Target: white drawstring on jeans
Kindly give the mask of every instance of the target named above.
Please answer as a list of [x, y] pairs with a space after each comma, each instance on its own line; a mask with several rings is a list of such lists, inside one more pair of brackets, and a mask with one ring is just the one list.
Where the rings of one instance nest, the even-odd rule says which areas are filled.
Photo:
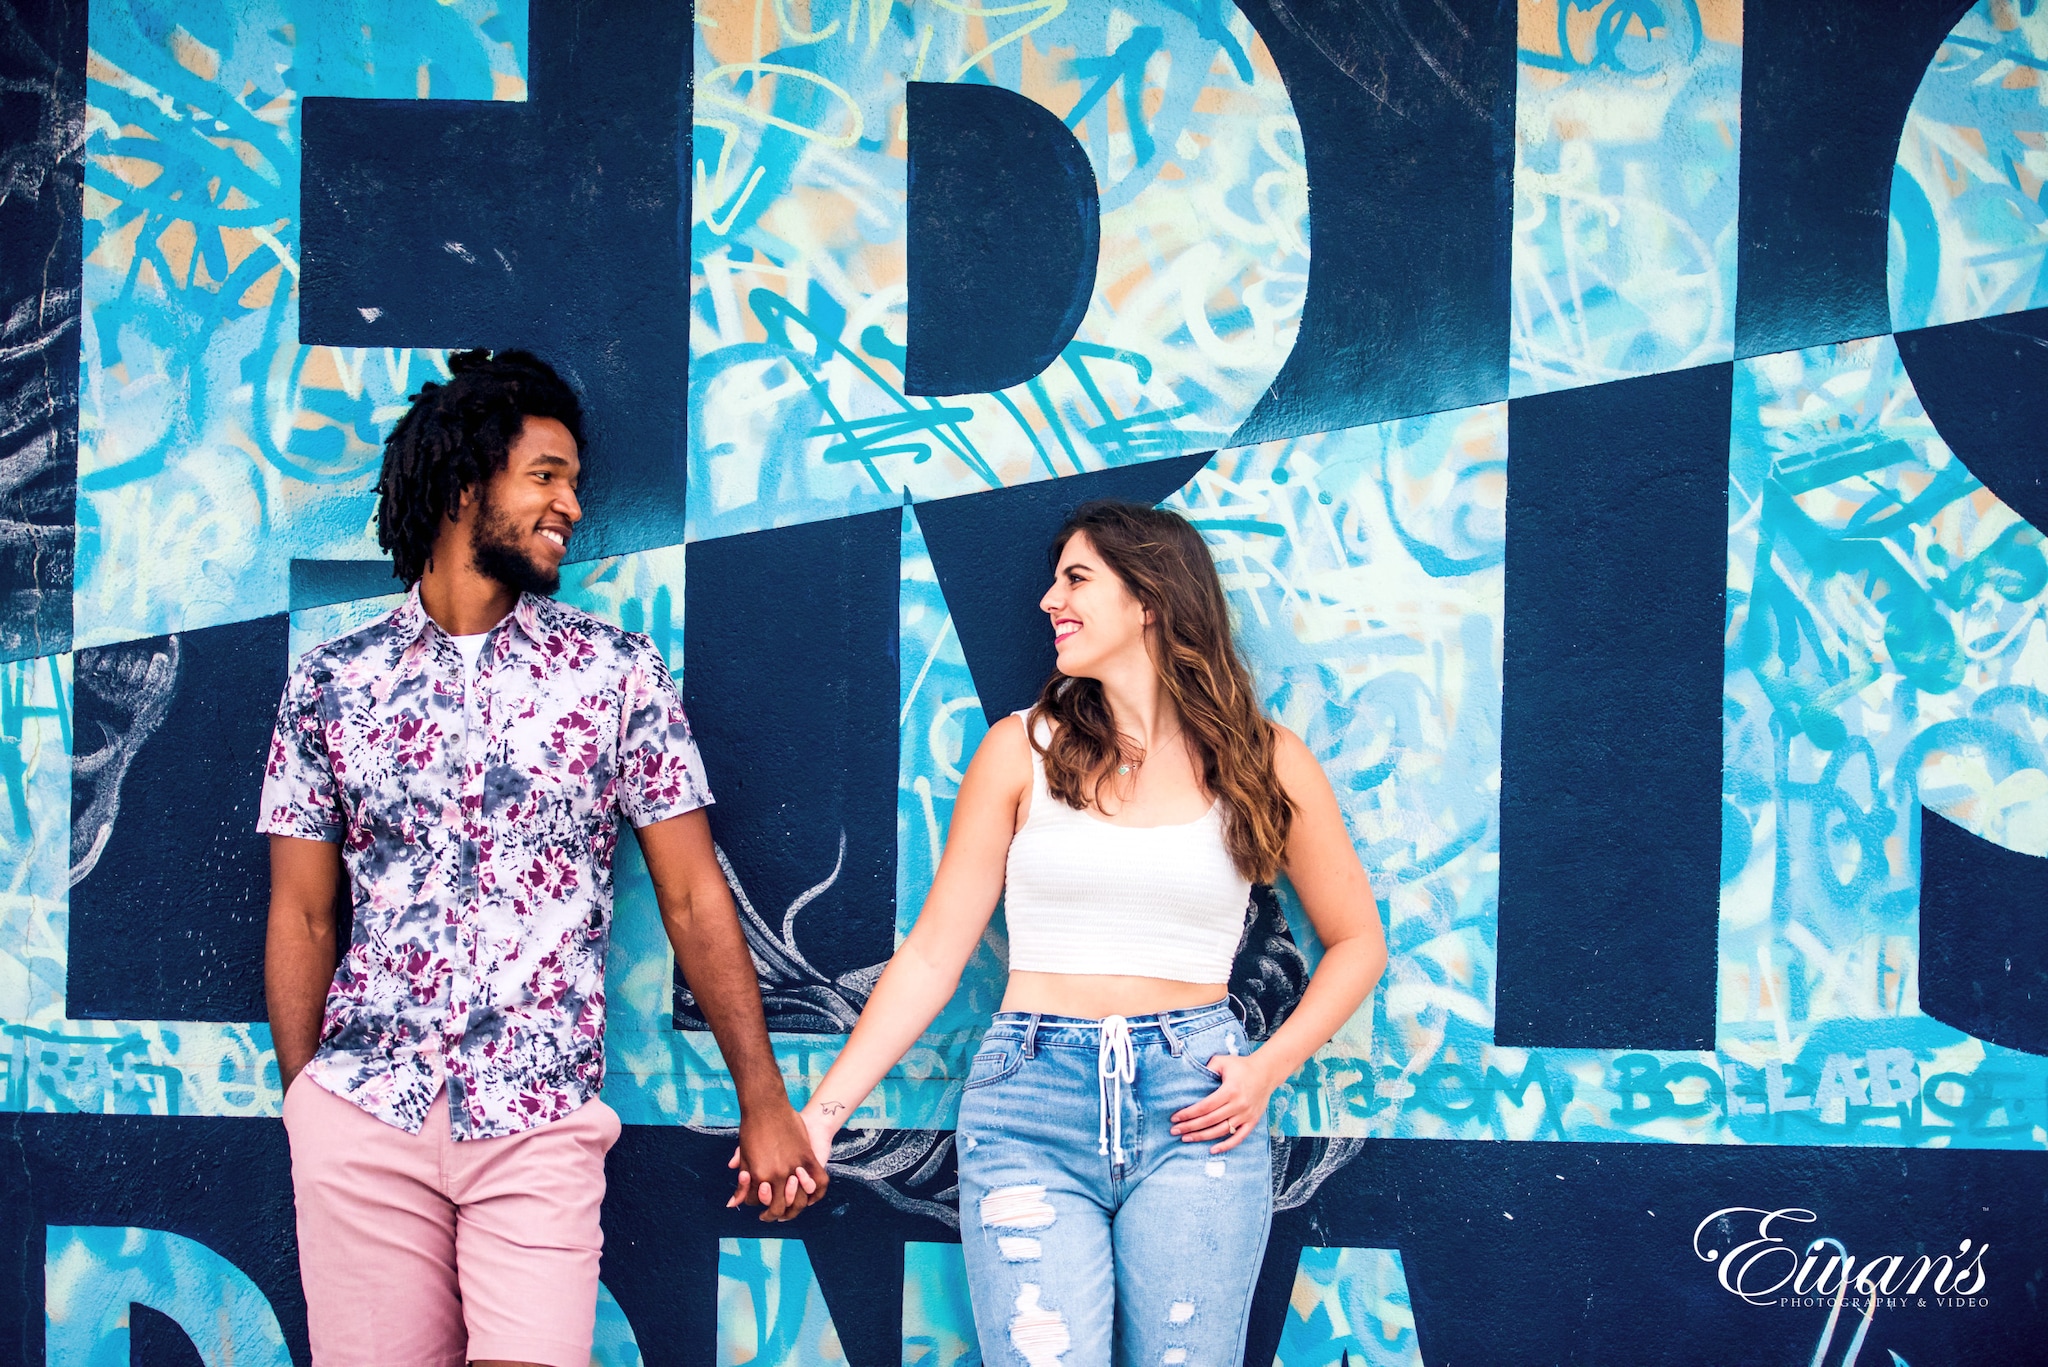
[[1136, 1069], [1128, 1021], [1122, 1015], [1111, 1015], [1101, 1019], [1098, 1070], [1101, 1116], [1099, 1132], [1099, 1155], [1113, 1155], [1114, 1166], [1122, 1167], [1127, 1160], [1121, 1142], [1121, 1102], [1123, 1085], [1135, 1082]]

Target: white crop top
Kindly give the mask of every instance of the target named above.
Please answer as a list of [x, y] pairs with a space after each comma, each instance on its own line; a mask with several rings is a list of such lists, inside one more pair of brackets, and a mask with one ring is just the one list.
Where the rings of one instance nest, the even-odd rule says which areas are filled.
[[[1222, 807], [1217, 803], [1193, 822], [1147, 827], [1122, 826], [1057, 800], [1047, 790], [1042, 758], [1034, 746], [1032, 800], [1026, 822], [1012, 839], [1007, 858], [1005, 905], [1012, 971], [1143, 976], [1192, 983], [1227, 983], [1246, 920], [1250, 884], [1237, 869], [1225, 846]], [[1016, 714], [1030, 725], [1029, 710]]]

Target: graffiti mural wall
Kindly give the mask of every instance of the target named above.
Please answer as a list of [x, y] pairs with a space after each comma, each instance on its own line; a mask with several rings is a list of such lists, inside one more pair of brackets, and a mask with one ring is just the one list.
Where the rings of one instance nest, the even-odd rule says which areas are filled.
[[[592, 558], [565, 571], [563, 600], [652, 638], [681, 682], [720, 803], [713, 811], [793, 1097], [820, 1079], [931, 882], [962, 773], [992, 721], [1030, 701], [1052, 658], [1036, 609], [1046, 535], [1078, 500], [1111, 493], [1177, 508], [1209, 539], [1267, 707], [1321, 757], [1380, 897], [1392, 958], [1382, 990], [1273, 1101], [1275, 1222], [1246, 1357], [1256, 1363], [1938, 1363], [2048, 1361], [2048, 513], [2048, 10], [2031, 0], [720, 0], [663, 6], [591, 0], [28, 0], [0, 13], [0, 531], [0, 1248], [0, 1362], [307, 1362], [278, 1083], [260, 992], [266, 866], [253, 812], [264, 740], [291, 660], [397, 601], [370, 526], [382, 435], [455, 347], [532, 345], [587, 395]], [[951, 1129], [967, 1064], [1004, 981], [1000, 916], [951, 1005], [842, 1135], [827, 1205], [771, 1233], [721, 1204], [736, 1103], [710, 1034], [674, 969], [638, 856], [623, 850], [609, 961], [608, 1099], [628, 1124], [611, 1158], [597, 1363], [950, 1367], [978, 1362], [959, 1255]], [[1290, 1012], [1320, 951], [1286, 884], [1254, 890], [1231, 990], [1255, 1038]]]

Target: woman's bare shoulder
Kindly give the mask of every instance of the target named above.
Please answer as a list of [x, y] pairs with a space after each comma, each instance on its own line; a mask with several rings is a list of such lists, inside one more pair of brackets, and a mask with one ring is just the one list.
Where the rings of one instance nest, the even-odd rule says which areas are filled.
[[1290, 795], [1298, 799], [1306, 791], [1329, 788], [1329, 781], [1320, 763], [1305, 742], [1293, 731], [1282, 723], [1272, 722], [1275, 743], [1274, 766], [1276, 776]]
[[969, 772], [981, 770], [993, 780], [1015, 779], [1022, 782], [1029, 782], [1032, 751], [1022, 717], [1014, 714], [1003, 718], [992, 726], [976, 751]]

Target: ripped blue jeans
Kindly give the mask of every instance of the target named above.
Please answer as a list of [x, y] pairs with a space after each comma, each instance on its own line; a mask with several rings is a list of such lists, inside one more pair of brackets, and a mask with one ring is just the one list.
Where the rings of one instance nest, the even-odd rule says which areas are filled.
[[1248, 1310], [1271, 1221], [1270, 1140], [1264, 1120], [1239, 1146], [1220, 1156], [1169, 1133], [1173, 1113], [1211, 1093], [1220, 1081], [1206, 1063], [1217, 1054], [1250, 1052], [1247, 1036], [1225, 1002], [1207, 1007], [1104, 1021], [1006, 1012], [996, 1015], [970, 1070], [957, 1124], [961, 1235], [976, 1325], [985, 1367], [1236, 1367], [1242, 1357]]

